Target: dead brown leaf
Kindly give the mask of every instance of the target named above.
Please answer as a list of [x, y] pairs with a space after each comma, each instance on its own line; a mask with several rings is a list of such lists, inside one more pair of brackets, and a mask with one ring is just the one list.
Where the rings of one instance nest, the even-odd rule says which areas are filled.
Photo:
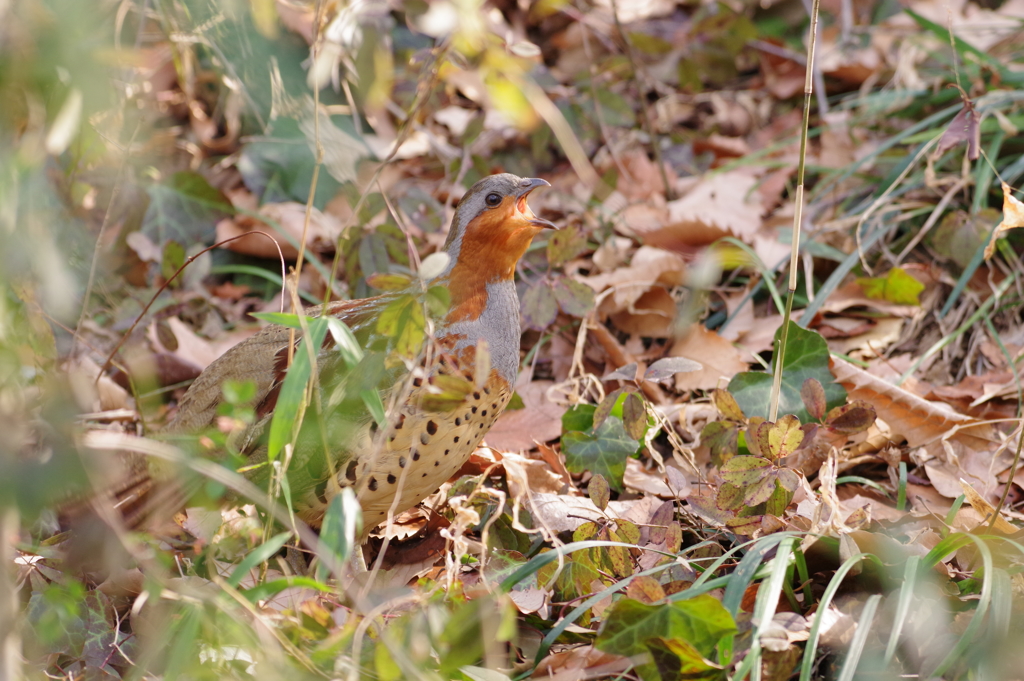
[[548, 442], [561, 436], [561, 417], [565, 411], [565, 407], [552, 402], [547, 398], [547, 390], [553, 385], [553, 381], [532, 381], [525, 386], [518, 388], [517, 392], [524, 402], [524, 408], [515, 410], [506, 410], [486, 435], [486, 443], [491, 447], [504, 451], [518, 452], [533, 449], [538, 442]]
[[747, 370], [748, 365], [743, 359], [743, 353], [716, 332], [708, 329], [702, 325], [693, 325], [685, 336], [677, 340], [669, 351], [668, 356], [686, 357], [702, 364], [702, 370], [677, 374], [675, 378], [675, 386], [677, 390], [706, 390], [718, 387], [737, 373]]
[[996, 246], [996, 240], [1005, 232], [1009, 230], [1024, 227], [1024, 203], [1012, 196], [1012, 190], [1006, 182], [1001, 183], [1004, 201], [1003, 206], [1003, 218], [997, 227], [985, 249], [985, 260], [991, 259]]
[[998, 443], [994, 436], [991, 426], [953, 411], [940, 404], [928, 401], [902, 388], [891, 384], [845, 361], [832, 359], [831, 369], [838, 382], [847, 390], [850, 399], [862, 399], [871, 404], [880, 418], [888, 423], [894, 435], [902, 435], [911, 447], [921, 447], [945, 438], [961, 442], [965, 447], [978, 451], [991, 451]]

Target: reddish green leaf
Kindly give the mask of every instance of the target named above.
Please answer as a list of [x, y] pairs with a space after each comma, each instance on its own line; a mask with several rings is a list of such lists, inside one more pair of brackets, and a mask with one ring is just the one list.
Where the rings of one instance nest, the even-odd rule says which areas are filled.
[[748, 425], [745, 431], [745, 439], [747, 448], [750, 453], [754, 455], [763, 455], [767, 452], [761, 450], [761, 440], [758, 439], [758, 430], [767, 423], [766, 420], [760, 417], [754, 417], [749, 420]]
[[746, 487], [741, 487], [729, 482], [725, 482], [719, 488], [716, 497], [716, 503], [718, 508], [724, 511], [734, 511], [743, 507]]
[[570, 260], [576, 257], [586, 249], [586, 237], [579, 232], [575, 227], [567, 227], [553, 233], [549, 238], [547, 248], [548, 263], [553, 267], [559, 267]]
[[721, 473], [723, 479], [738, 486], [748, 486], [761, 481], [770, 473], [773, 467], [771, 462], [764, 458], [753, 456], [736, 456], [722, 466]]
[[552, 289], [559, 308], [565, 313], [572, 316], [581, 318], [585, 316], [593, 309], [595, 302], [595, 294], [592, 288], [583, 283], [563, 276], [555, 282]]
[[664, 590], [660, 583], [654, 577], [646, 575], [642, 575], [634, 578], [627, 587], [625, 597], [647, 604], [652, 604], [664, 599], [666, 595]]
[[757, 532], [762, 529], [762, 516], [758, 515], [739, 517], [729, 519], [726, 524], [735, 534], [749, 537], [754, 535]]
[[801, 388], [801, 398], [808, 412], [814, 420], [822, 420], [826, 412], [826, 398], [824, 389], [820, 381], [812, 377], [808, 377], [804, 382]]
[[713, 463], [719, 466], [737, 454], [739, 429], [735, 423], [724, 421], [714, 421], [706, 424], [701, 432], [700, 442], [709, 448]]
[[774, 426], [773, 422], [765, 421], [757, 424], [754, 433], [754, 439], [760, 455], [768, 459], [772, 459], [771, 441], [770, 434]]
[[647, 417], [646, 408], [643, 401], [636, 393], [632, 392], [627, 394], [623, 406], [623, 422], [628, 435], [639, 442], [643, 437], [647, 426]]
[[543, 330], [553, 323], [558, 313], [558, 304], [554, 293], [546, 280], [541, 280], [536, 283], [523, 294], [521, 304], [522, 317], [526, 325], [532, 328]]
[[594, 474], [589, 482], [587, 490], [589, 497], [599, 509], [604, 510], [607, 506], [610, 496], [610, 489], [607, 480], [600, 474]]
[[611, 413], [624, 389], [619, 388], [606, 396], [597, 407], [593, 414], [593, 428], [600, 427]]
[[779, 468], [777, 472], [777, 479], [780, 485], [789, 492], [795, 492], [800, 483], [800, 473], [790, 468]]
[[[790, 455], [797, 450], [803, 441], [804, 435], [800, 422], [795, 416], [785, 415], [767, 429], [767, 450], [768, 458], [774, 461]], [[762, 445], [762, 454], [766, 453]], [[760, 437], [761, 428], [758, 432]]]
[[627, 520], [620, 519], [616, 519], [615, 522], [616, 527], [615, 532], [620, 537], [623, 542], [633, 544], [638, 544], [641, 537], [640, 529], [637, 525]]
[[722, 389], [714, 389], [711, 393], [712, 400], [719, 412], [725, 418], [732, 421], [741, 422], [746, 421], [746, 417], [733, 395], [728, 390]]
[[770, 498], [776, 487], [776, 475], [770, 475], [761, 481], [748, 486], [744, 490], [743, 505], [747, 507], [754, 507], [766, 502]]
[[855, 400], [847, 404], [837, 407], [829, 412], [825, 420], [826, 425], [832, 429], [845, 434], [853, 434], [867, 429], [874, 423], [876, 416], [874, 408], [866, 402], [861, 400]]
[[664, 539], [667, 528], [674, 518], [675, 510], [675, 503], [670, 500], [662, 503], [655, 511], [652, 515], [649, 521], [650, 531], [650, 538], [653, 543], [661, 543]]

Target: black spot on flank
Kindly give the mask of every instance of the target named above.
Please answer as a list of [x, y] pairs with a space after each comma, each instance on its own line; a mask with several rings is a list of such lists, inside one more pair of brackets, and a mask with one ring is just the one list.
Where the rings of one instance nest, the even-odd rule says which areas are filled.
[[459, 441], [459, 436], [454, 436], [453, 441], [454, 443], [458, 443]]
[[419, 460], [421, 455], [420, 454], [417, 450], [412, 450], [411, 454], [412, 456], [413, 461], [417, 461]]
[[421, 387], [423, 382], [421, 378], [415, 378], [413, 382], [414, 387], [418, 388]]
[[484, 393], [489, 395], [490, 393], [490, 392], [489, 388], [485, 387], [483, 389]]
[[405, 414], [400, 414], [400, 415], [394, 427], [397, 431], [403, 427], [405, 419]]
[[472, 406], [471, 408], [471, 412], [475, 414], [478, 410], [476, 406]]
[[355, 482], [356, 478], [356, 471], [357, 465], [354, 459], [347, 464], [345, 474], [346, 479], [351, 482]]
[[[444, 451], [444, 455], [446, 456], [449, 455], [450, 451], [451, 450], [447, 449]], [[437, 465], [436, 463], [435, 461], [435, 465]]]
[[429, 434], [432, 435], [436, 434], [438, 427], [436, 423], [432, 420], [428, 421], [426, 428]]
[[397, 479], [394, 475], [389, 473], [387, 477], [387, 482], [390, 484], [395, 484], [395, 483]]
[[482, 429], [484, 426], [483, 422], [478, 425], [480, 426], [478, 427]]
[[439, 461], [435, 460], [434, 462], [434, 466], [436, 467], [439, 466]]
[[378, 484], [375, 478], [371, 477], [368, 483], [368, 487], [370, 491], [376, 491], [378, 488]]
[[469, 421], [471, 417], [471, 414], [467, 412], [465, 416], [463, 418], [467, 421]]
[[473, 395], [474, 399], [478, 400], [481, 399], [481, 395], [480, 392], [474, 392]]
[[481, 416], [486, 417], [488, 413], [488, 411], [487, 410], [483, 410], [481, 413]]
[[427, 476], [427, 473], [423, 473], [422, 476], [424, 478], [428, 477]]
[[456, 417], [455, 422], [455, 426], [461, 426], [461, 419], [460, 417]]
[[429, 436], [425, 433], [421, 433], [420, 440], [422, 445], [427, 445], [429, 441]]
[[498, 404], [496, 403], [492, 403], [492, 409], [496, 409], [498, 408]]
[[405, 468], [405, 467], [407, 463], [407, 459], [404, 457], [399, 456], [399, 464], [400, 468]]

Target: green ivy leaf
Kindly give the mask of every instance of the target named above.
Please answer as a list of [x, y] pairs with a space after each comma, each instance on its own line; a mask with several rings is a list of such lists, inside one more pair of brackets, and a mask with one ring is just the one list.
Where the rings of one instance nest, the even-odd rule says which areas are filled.
[[674, 639], [654, 638], [647, 641], [647, 646], [650, 651], [659, 675], [662, 680], [712, 677], [715, 673], [724, 668], [704, 658], [692, 645], [685, 641]]
[[694, 598], [661, 605], [647, 605], [633, 599], [623, 598], [616, 602], [606, 614], [606, 618], [598, 634], [595, 646], [606, 652], [619, 655], [630, 656], [646, 652], [647, 642], [656, 639], [667, 639], [688, 642], [701, 656], [710, 657], [720, 642], [737, 631], [734, 620], [718, 599], [708, 594], [703, 594]]
[[[803, 404], [800, 392], [806, 378], [816, 378], [824, 386], [827, 407], [832, 408], [845, 403], [847, 395], [845, 389], [835, 382], [829, 368], [829, 352], [825, 340], [818, 334], [790, 322], [789, 334], [784, 364], [779, 407], [779, 414], [795, 414], [802, 422], [813, 420]], [[749, 416], [767, 417], [772, 380], [772, 374], [761, 372], [743, 372], [736, 375], [729, 384], [728, 389], [741, 409]], [[780, 328], [775, 337], [775, 347], [779, 346]]]
[[637, 441], [628, 435], [620, 418], [609, 416], [594, 434], [575, 431], [566, 433], [561, 440], [568, 470], [574, 473], [581, 473], [586, 470], [603, 475], [612, 487], [618, 491], [623, 491], [623, 478], [627, 458], [637, 450]]
[[165, 183], [152, 185], [147, 188], [150, 199], [140, 230], [160, 246], [172, 239], [184, 244], [209, 243], [213, 240], [216, 223], [234, 213], [234, 208], [225, 195], [214, 187], [200, 174], [192, 171], [182, 171], [172, 175]]
[[579, 404], [571, 407], [565, 411], [562, 417], [562, 428], [564, 433], [568, 433], [574, 431], [588, 431], [597, 423], [596, 418], [596, 409], [593, 405]]

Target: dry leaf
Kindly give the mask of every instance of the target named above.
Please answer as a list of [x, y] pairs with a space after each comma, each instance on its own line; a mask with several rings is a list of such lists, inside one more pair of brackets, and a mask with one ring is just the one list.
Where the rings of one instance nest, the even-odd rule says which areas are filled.
[[679, 356], [694, 360], [702, 365], [701, 370], [675, 375], [675, 386], [677, 390], [706, 390], [715, 388], [727, 382], [737, 373], [747, 370], [748, 365], [743, 359], [743, 353], [730, 342], [723, 338], [716, 332], [708, 329], [702, 325], [693, 325], [686, 336], [677, 340], [669, 351], [669, 356]]
[[874, 406], [878, 416], [888, 424], [894, 434], [904, 436], [911, 447], [920, 447], [947, 438], [961, 442], [965, 447], [978, 451], [988, 451], [998, 444], [993, 436], [991, 426], [952, 411], [944, 405], [927, 401], [900, 387], [895, 386], [845, 361], [833, 359], [830, 364], [831, 371], [838, 381], [847, 391], [850, 399], [862, 399]]
[[993, 233], [985, 250], [984, 256], [986, 260], [990, 259], [994, 253], [997, 239], [1005, 232], [1009, 230], [1024, 227], [1024, 203], [1014, 197], [1011, 189], [1007, 183], [1001, 183], [1004, 198], [1003, 211], [1003, 218]]
[[[996, 511], [995, 507], [985, 499], [968, 483], [961, 479], [960, 484], [966, 499], [970, 504], [984, 519], [985, 524], [989, 523], [992, 516]], [[1009, 535], [1017, 534], [1018, 528], [1007, 521], [1000, 515], [997, 515], [993, 526], [997, 531]]]
[[[242, 215], [220, 221], [217, 225], [217, 240], [221, 241], [257, 231], [268, 233], [277, 242], [285, 259], [292, 260], [298, 257], [298, 249], [292, 244], [300, 241], [304, 232], [306, 205], [295, 202], [265, 204], [259, 210], [259, 214], [276, 223], [280, 230], [267, 223]], [[331, 252], [342, 230], [342, 225], [336, 218], [311, 207], [310, 223], [306, 235], [306, 247], [315, 252]], [[237, 239], [224, 245], [226, 249], [247, 255], [275, 260], [280, 256], [274, 242], [264, 236], [255, 234], [249, 237]]]
[[516, 410], [506, 410], [499, 418], [488, 432], [485, 438], [488, 446], [507, 452], [518, 452], [533, 449], [538, 442], [548, 442], [561, 436], [561, 418], [566, 408], [550, 401], [547, 397], [547, 390], [553, 385], [553, 381], [533, 381], [516, 391], [523, 400], [524, 408]]

